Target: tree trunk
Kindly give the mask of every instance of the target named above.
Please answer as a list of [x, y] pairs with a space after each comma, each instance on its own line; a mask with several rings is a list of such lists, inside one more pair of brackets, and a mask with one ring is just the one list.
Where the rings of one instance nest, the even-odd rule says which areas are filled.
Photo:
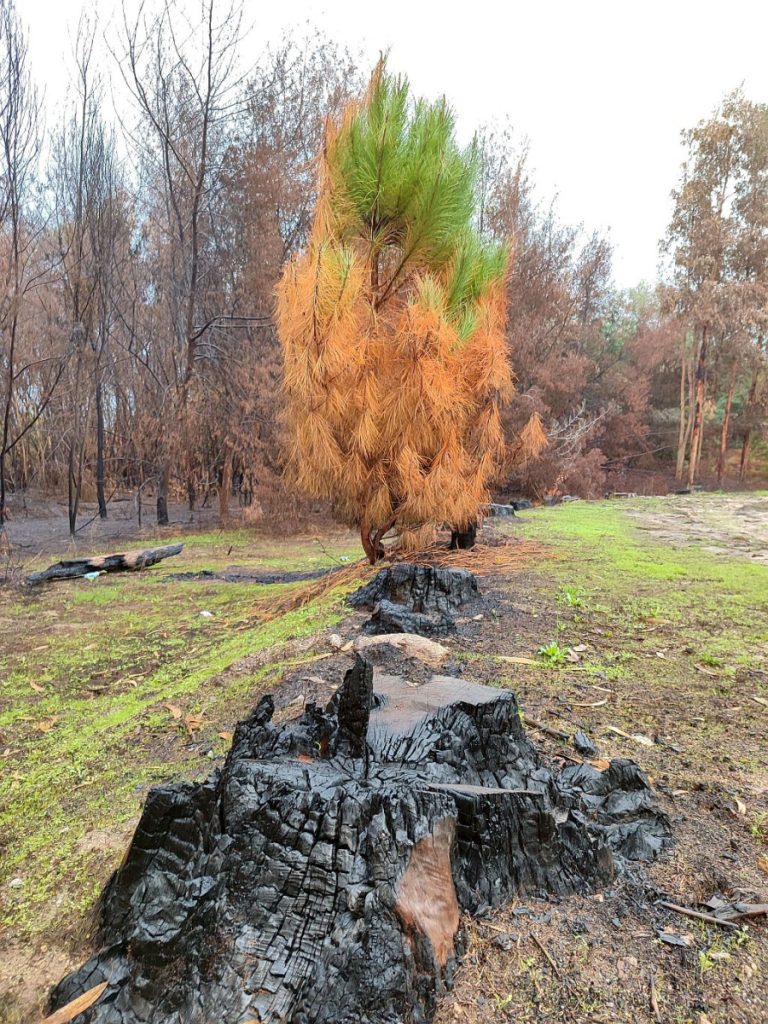
[[705, 391], [707, 351], [707, 324], [702, 329], [702, 336], [695, 376], [696, 385], [695, 404], [687, 482], [689, 488], [694, 485], [700, 451], [703, 422]]
[[69, 530], [70, 536], [74, 539], [76, 532], [76, 527], [79, 505], [81, 486], [81, 474], [76, 472], [75, 459], [75, 446], [72, 442], [69, 447], [68, 464], [68, 508]]
[[382, 543], [382, 536], [390, 529], [392, 524], [390, 524], [384, 529], [379, 529], [372, 536], [369, 527], [366, 522], [362, 522], [360, 529], [361, 543], [371, 565], [384, 558], [386, 551]]
[[678, 437], [675, 479], [681, 481], [683, 476], [688, 435], [690, 428], [690, 416], [686, 416], [687, 368], [687, 357], [684, 341], [681, 366], [680, 383], [680, 421]]
[[168, 463], [164, 461], [158, 479], [158, 485], [156, 505], [157, 507], [157, 526], [164, 526], [169, 524], [168, 509], [168, 492], [170, 471]]
[[102, 385], [100, 380], [96, 387], [95, 399], [96, 407], [97, 444], [96, 463], [96, 486], [99, 515], [102, 520], [107, 519], [108, 515], [105, 493], [105, 456], [104, 451], [105, 439]]
[[6, 503], [6, 484], [5, 480], [6, 460], [6, 451], [0, 446], [0, 531], [4, 526], [8, 517]]
[[748, 464], [752, 433], [752, 428], [750, 419], [756, 401], [759, 370], [755, 369], [753, 373], [745, 411], [747, 421], [747, 425], [743, 433], [743, 439], [740, 459], [739, 476], [740, 482], [745, 479]]
[[223, 523], [228, 519], [229, 513], [229, 503], [232, 484], [232, 456], [228, 446], [225, 445], [221, 483], [219, 490], [219, 513], [220, 519]]
[[190, 467], [187, 472], [186, 484], [186, 488], [188, 508], [190, 512], [194, 512], [196, 503], [197, 491], [193, 472]]
[[736, 368], [734, 363], [732, 370], [726, 402], [721, 432], [720, 445], [717, 467], [717, 482], [718, 488], [722, 488], [726, 462], [728, 434], [733, 397], [735, 388]]

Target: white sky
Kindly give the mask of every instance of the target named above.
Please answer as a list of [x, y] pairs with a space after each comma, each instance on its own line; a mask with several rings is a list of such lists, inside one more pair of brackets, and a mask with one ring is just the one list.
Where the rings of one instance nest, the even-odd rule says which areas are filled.
[[[623, 0], [409, 0], [246, 0], [246, 19], [255, 26], [244, 47], [244, 60], [255, 60], [268, 41], [278, 41], [285, 31], [304, 37], [315, 26], [374, 61], [380, 50], [390, 49], [390, 69], [407, 73], [416, 92], [432, 97], [445, 93], [457, 112], [460, 133], [467, 139], [479, 124], [509, 119], [518, 138], [528, 137], [536, 194], [545, 202], [557, 193], [559, 214], [565, 221], [608, 232], [615, 247], [615, 280], [623, 287], [656, 277], [659, 241], [670, 214], [669, 192], [676, 183], [683, 154], [678, 133], [708, 114], [726, 92], [740, 85], [752, 100], [768, 101], [768, 2], [761, 0], [650, 0], [640, 3]], [[61, 99], [67, 84], [68, 56], [82, 5], [81, 0], [17, 0], [17, 9], [28, 26], [34, 74], [46, 91], [49, 110]], [[84, 0], [107, 29], [116, 6], [115, 0]], [[195, 0], [182, 0], [192, 10]]]

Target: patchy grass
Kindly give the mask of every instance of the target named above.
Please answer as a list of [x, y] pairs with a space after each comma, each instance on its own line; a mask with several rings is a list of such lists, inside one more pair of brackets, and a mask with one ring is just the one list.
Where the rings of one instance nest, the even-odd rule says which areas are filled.
[[[27, 595], [0, 591], [0, 768], [0, 921], [16, 952], [17, 976], [63, 946], [71, 964], [84, 953], [75, 930], [120, 858], [149, 786], [168, 779], [202, 777], [224, 755], [233, 724], [303, 656], [290, 642], [329, 628], [345, 616], [343, 587], [268, 622], [258, 620], [266, 596], [276, 598], [299, 586], [167, 580], [168, 574], [232, 566], [272, 570], [313, 569], [360, 556], [350, 534], [272, 540], [238, 530], [185, 536], [183, 555], [145, 573], [58, 584]], [[484, 586], [486, 617], [456, 642], [455, 653], [470, 678], [515, 689], [528, 716], [567, 732], [582, 728], [597, 742], [601, 757], [630, 756], [644, 765], [672, 817], [678, 844], [671, 857], [651, 869], [654, 885], [689, 905], [731, 885], [764, 895], [768, 866], [767, 708], [756, 699], [768, 700], [768, 567], [739, 542], [735, 523], [714, 552], [711, 531], [670, 534], [669, 500], [640, 499], [626, 502], [575, 503], [522, 515], [514, 523], [493, 525], [541, 543], [548, 555]], [[691, 952], [662, 947], [649, 927], [648, 912], [618, 885], [604, 895], [540, 904], [552, 921], [541, 925], [508, 910], [470, 927], [468, 953], [454, 989], [439, 1011], [438, 1022], [504, 1020], [628, 1024], [648, 1019], [648, 970], [654, 970], [662, 1016], [669, 1021], [753, 1024], [766, 1019], [768, 942], [758, 922], [742, 942], [664, 913], [658, 922], [695, 936]], [[695, 524], [706, 521], [710, 504], [722, 520], [718, 495], [695, 499]], [[561, 966], [559, 979], [530, 936], [534, 931]], [[533, 733], [551, 755], [575, 753], [571, 747]], [[40, 992], [66, 969], [60, 958], [37, 985]], [[495, 943], [500, 931], [516, 935], [512, 950]], [[664, 515], [666, 535], [646, 527]], [[0, 944], [0, 976], [9, 946]], [[183, 719], [191, 716], [195, 729], [191, 737]]]
[[[725, 752], [740, 768], [751, 773], [764, 772], [766, 765], [764, 747], [766, 712], [754, 698], [768, 699], [768, 567], [736, 554], [715, 556], [695, 544], [672, 547], [637, 529], [619, 502], [575, 503], [527, 516], [525, 534], [546, 541], [558, 555], [547, 568], [546, 589], [558, 584], [553, 636], [542, 636], [543, 646], [563, 651], [583, 643], [588, 647], [577, 666], [558, 658], [556, 665], [561, 678], [583, 687], [585, 680], [616, 684], [607, 704], [613, 724], [633, 732], [644, 729], [671, 743], [705, 745], [700, 754], [712, 764]], [[738, 714], [741, 724], [737, 737], [732, 730], [733, 716]]]
[[[490, 683], [515, 689], [526, 716], [569, 734], [583, 728], [597, 744], [600, 758], [631, 757], [645, 767], [672, 822], [677, 845], [671, 855], [649, 869], [650, 882], [675, 902], [691, 906], [715, 894], [750, 893], [749, 899], [763, 902], [768, 894], [768, 708], [759, 700], [768, 700], [768, 566], [735, 541], [737, 528], [715, 539], [700, 525], [723, 516], [718, 495], [694, 500], [691, 532], [678, 531], [674, 542], [639, 525], [669, 510], [665, 499], [577, 503], [527, 513], [501, 528], [547, 544], [551, 558], [506, 582], [498, 599], [511, 601], [508, 618], [497, 627], [489, 623], [470, 660], [472, 673]], [[628, 879], [596, 896], [539, 902], [527, 894], [521, 901], [548, 921], [539, 925], [508, 907], [469, 927], [469, 947], [453, 991], [439, 1009], [436, 1024], [480, 1024], [490, 1019], [575, 1024], [650, 1021], [649, 986], [652, 972], [662, 1019], [685, 1024], [754, 1024], [768, 1021], [768, 934], [760, 920], [734, 935], [656, 909], [648, 895]], [[656, 927], [692, 935], [691, 950], [675, 951], [656, 940]], [[574, 757], [572, 746], [533, 731], [534, 739], [554, 756]], [[560, 966], [556, 977], [533, 934]], [[575, 661], [567, 653], [583, 646]]]
[[[343, 589], [332, 590], [301, 608], [261, 623], [253, 608], [268, 594], [277, 598], [300, 586], [167, 580], [169, 572], [219, 568], [233, 563], [284, 570], [317, 568], [359, 554], [346, 537], [324, 545], [277, 542], [264, 557], [247, 531], [186, 537], [184, 556], [148, 572], [53, 584], [22, 596], [9, 591], [0, 596], [2, 698], [0, 702], [0, 836], [0, 923], [27, 940], [81, 914], [93, 903], [110, 870], [119, 859], [126, 826], [138, 815], [148, 786], [166, 779], [204, 775], [227, 746], [226, 734], [247, 708], [281, 676], [280, 644], [313, 634], [337, 622], [343, 613]], [[252, 673], [226, 672], [230, 667], [272, 647], [278, 653]], [[191, 716], [194, 732], [191, 736], [183, 718]]]

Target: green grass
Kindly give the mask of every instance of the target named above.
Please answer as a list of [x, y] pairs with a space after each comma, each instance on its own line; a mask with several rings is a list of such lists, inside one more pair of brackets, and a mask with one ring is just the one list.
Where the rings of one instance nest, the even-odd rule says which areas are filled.
[[[310, 541], [307, 549], [281, 540], [262, 554], [247, 531], [185, 538], [184, 557], [149, 572], [52, 585], [20, 598], [8, 592], [0, 597], [2, 699], [0, 704], [0, 818], [0, 923], [29, 938], [72, 914], [78, 917], [92, 903], [121, 853], [119, 843], [107, 852], [92, 851], [84, 841], [95, 829], [118, 835], [139, 812], [148, 786], [170, 778], [203, 776], [229, 744], [220, 737], [278, 679], [285, 667], [279, 646], [290, 640], [307, 637], [336, 623], [344, 612], [344, 590], [338, 588], [296, 610], [261, 624], [253, 607], [267, 596], [277, 598], [298, 586], [164, 580], [168, 573], [236, 564], [284, 569], [309, 569], [334, 563], [341, 555], [360, 556], [348, 540], [329, 542], [326, 553]], [[183, 722], [174, 719], [166, 703], [203, 718], [203, 727], [191, 743]], [[275, 648], [275, 654], [254, 671], [226, 671], [241, 660]]]
[[[228, 740], [220, 736], [279, 680], [288, 663], [279, 645], [333, 625], [346, 613], [339, 589], [268, 623], [258, 622], [253, 606], [267, 595], [277, 597], [292, 586], [164, 580], [169, 573], [240, 566], [276, 569], [311, 569], [361, 554], [347, 533], [322, 542], [313, 538], [266, 540], [243, 530], [188, 536], [182, 556], [148, 572], [52, 585], [27, 595], [0, 593], [0, 755], [0, 808], [0, 922], [20, 937], [32, 939], [59, 922], [82, 917], [122, 854], [121, 842], [101, 853], [83, 843], [96, 830], [120, 836], [141, 810], [148, 786], [170, 779], [201, 777], [226, 750]], [[691, 751], [703, 741], [714, 750], [725, 744], [728, 720], [708, 713], [713, 700], [730, 698], [731, 691], [768, 697], [763, 675], [740, 684], [741, 674], [768, 667], [768, 568], [743, 558], [711, 555], [694, 546], [670, 547], [637, 527], [620, 502], [579, 502], [526, 515], [525, 536], [545, 543], [554, 556], [527, 568], [536, 575], [525, 601], [531, 606], [530, 654], [540, 647], [556, 652], [503, 682], [509, 667], [499, 658], [493, 682], [522, 689], [528, 672], [533, 695], [560, 691], [569, 681], [601, 683], [615, 689], [622, 699], [587, 714], [632, 733], [667, 728]], [[758, 748], [730, 744], [736, 765], [747, 773], [765, 771]], [[202, 717], [204, 726], [193, 742], [165, 704]], [[587, 638], [590, 647], [576, 666], [557, 655]], [[249, 656], [272, 649], [254, 669], [229, 670]], [[493, 655], [464, 650], [465, 661], [493, 661]], [[705, 723], [688, 723], [699, 711], [708, 715]], [[707, 768], [692, 754], [692, 772]]]
[[[768, 567], [745, 558], [712, 555], [696, 545], [674, 547], [660, 543], [636, 527], [618, 502], [578, 502], [547, 510], [529, 518], [525, 532], [556, 547], [560, 557], [552, 562], [551, 571], [559, 579], [562, 593], [580, 593], [587, 608], [605, 606], [623, 626], [665, 620], [686, 625], [686, 637], [705, 643], [708, 656], [746, 664], [763, 660], [768, 639]], [[660, 503], [649, 498], [643, 507], [651, 510]]]

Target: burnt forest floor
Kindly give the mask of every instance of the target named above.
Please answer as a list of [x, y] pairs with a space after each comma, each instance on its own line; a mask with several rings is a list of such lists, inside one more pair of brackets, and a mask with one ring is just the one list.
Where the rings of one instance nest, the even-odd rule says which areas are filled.
[[[481, 578], [482, 599], [448, 641], [455, 671], [480, 682], [516, 690], [525, 717], [570, 734], [580, 727], [597, 743], [600, 758], [632, 757], [646, 769], [673, 824], [677, 844], [667, 857], [594, 895], [555, 902], [526, 898], [467, 925], [467, 950], [437, 1016], [438, 1024], [510, 1021], [734, 1024], [768, 1021], [768, 924], [763, 918], [736, 932], [697, 922], [654, 906], [659, 895], [690, 907], [717, 894], [768, 902], [768, 497], [752, 493], [583, 502], [527, 512], [485, 528], [487, 542], [507, 541], [518, 553], [506, 573]], [[364, 615], [350, 615], [344, 598], [364, 573], [355, 537], [344, 531], [318, 527], [314, 533], [281, 539], [243, 529], [188, 534], [182, 555], [145, 572], [59, 583], [29, 591], [13, 585], [0, 589], [0, 1022], [12, 1024], [38, 1020], [50, 985], [85, 958], [98, 894], [123, 854], [149, 786], [164, 780], [203, 777], [225, 755], [234, 725], [264, 692], [275, 692], [279, 715], [289, 716], [340, 680], [350, 656], [336, 649], [357, 634]], [[533, 729], [532, 736], [551, 758], [579, 758], [572, 746]], [[64, 543], [43, 555], [22, 551], [25, 572], [67, 554]], [[296, 574], [339, 571], [309, 582]], [[153, 534], [168, 544], [174, 530]]]

